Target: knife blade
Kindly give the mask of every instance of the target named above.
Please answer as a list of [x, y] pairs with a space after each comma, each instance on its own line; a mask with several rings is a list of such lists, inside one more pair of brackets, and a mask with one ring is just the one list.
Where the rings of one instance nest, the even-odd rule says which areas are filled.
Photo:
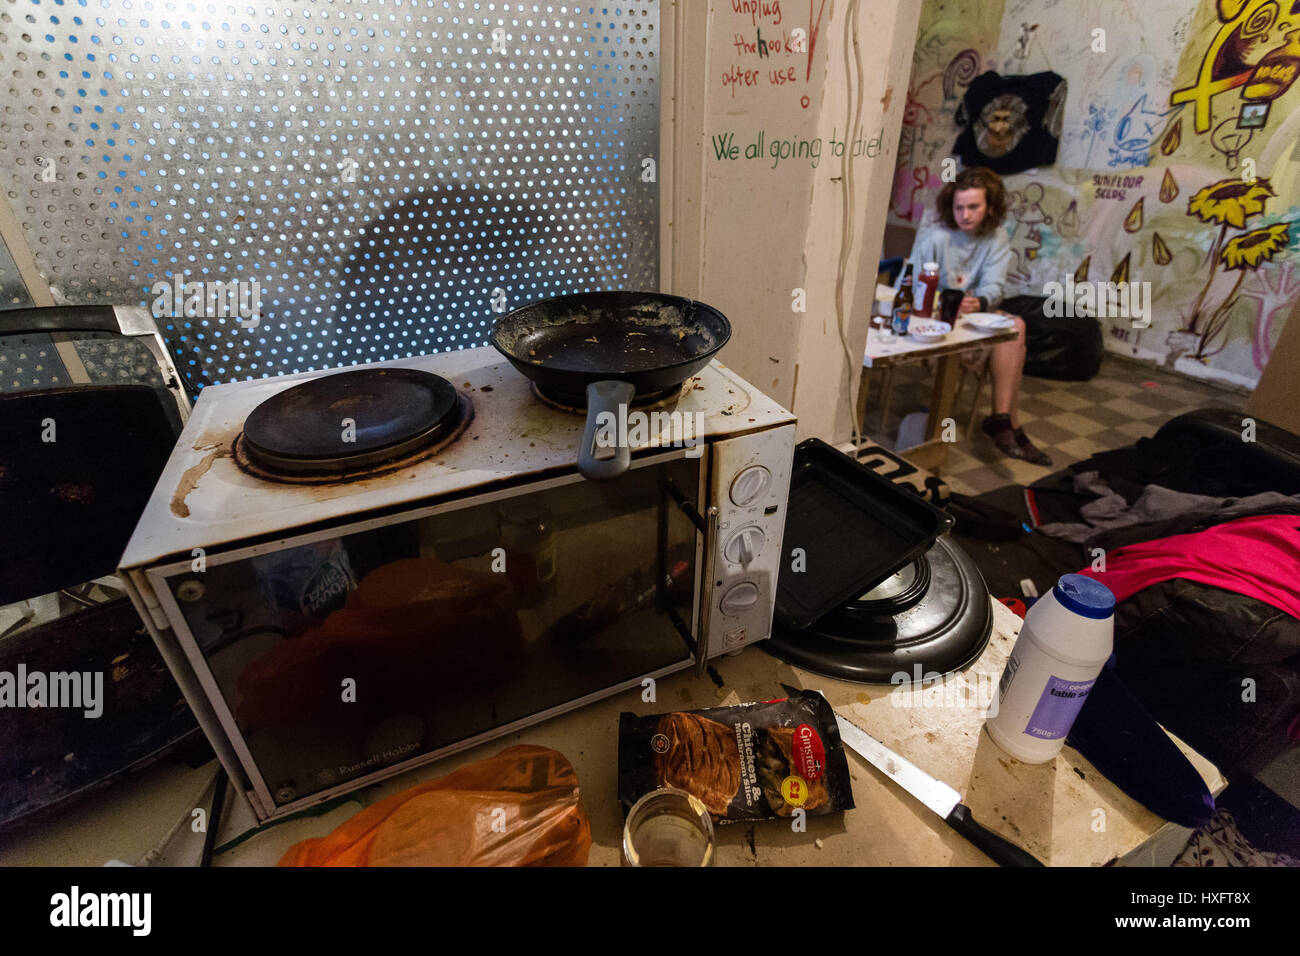
[[[1027, 867], [1042, 867], [1043, 863], [1021, 848], [977, 823], [957, 791], [931, 776], [837, 713], [836, 720], [843, 743], [942, 818], [953, 829], [1002, 866]], [[787, 693], [797, 696], [799, 689], [782, 684]]]

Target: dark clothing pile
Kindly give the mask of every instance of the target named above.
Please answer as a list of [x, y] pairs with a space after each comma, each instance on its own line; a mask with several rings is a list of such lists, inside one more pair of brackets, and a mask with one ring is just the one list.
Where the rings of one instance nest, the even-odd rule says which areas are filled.
[[[994, 597], [1022, 596], [1021, 582], [1028, 578], [1041, 594], [1063, 573], [1094, 568], [1098, 560], [1113, 561], [1125, 546], [1196, 533], [1232, 522], [1257, 520], [1269, 515], [1300, 516], [1300, 438], [1265, 422], [1243, 424], [1241, 412], [1205, 410], [1171, 420], [1154, 437], [1117, 450], [1101, 453], [1025, 488], [1009, 485], [973, 500], [982, 513], [980, 522], [958, 520], [954, 534], [977, 562]], [[1280, 750], [1300, 709], [1300, 619], [1254, 592], [1241, 594], [1224, 579], [1217, 585], [1170, 573], [1123, 598], [1116, 609], [1115, 636], [1119, 673], [1161, 723], [1226, 769], [1266, 759], [1269, 748]], [[1021, 524], [1020, 534], [1003, 535], [1003, 540], [980, 540], [971, 530], [992, 538], [989, 508], [1006, 511], [1002, 532]], [[1300, 581], [1300, 567], [1271, 567], [1260, 578]], [[1269, 551], [1270, 565], [1294, 559]], [[970, 506], [954, 495], [957, 509]]]

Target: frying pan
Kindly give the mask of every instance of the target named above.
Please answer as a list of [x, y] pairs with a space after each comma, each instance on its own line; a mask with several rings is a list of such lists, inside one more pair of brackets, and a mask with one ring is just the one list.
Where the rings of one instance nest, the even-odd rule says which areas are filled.
[[535, 382], [545, 394], [563, 403], [587, 407], [588, 415], [578, 454], [578, 469], [585, 478], [604, 481], [623, 474], [630, 465], [630, 449], [620, 441], [615, 447], [595, 446], [601, 415], [613, 415], [615, 422], [632, 401], [672, 390], [705, 365], [730, 340], [730, 322], [713, 307], [686, 298], [650, 292], [613, 291], [572, 294], [536, 302], [509, 313], [496, 322], [488, 339], [524, 375]]

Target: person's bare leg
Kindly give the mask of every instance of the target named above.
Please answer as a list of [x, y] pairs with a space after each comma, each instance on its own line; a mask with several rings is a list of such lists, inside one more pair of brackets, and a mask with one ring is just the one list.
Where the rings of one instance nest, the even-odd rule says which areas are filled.
[[999, 343], [991, 349], [990, 364], [993, 413], [1009, 415], [1013, 429], [1020, 427], [1017, 408], [1021, 381], [1026, 355], [1024, 320], [1013, 316], [1018, 335], [1016, 339]]
[[1018, 408], [1023, 371], [1027, 353], [1025, 323], [1021, 318], [1012, 316], [1018, 337], [993, 347], [990, 358], [993, 412], [984, 422], [983, 429], [1003, 453], [1040, 465], [1051, 465], [1051, 459], [1033, 444], [1020, 426]]

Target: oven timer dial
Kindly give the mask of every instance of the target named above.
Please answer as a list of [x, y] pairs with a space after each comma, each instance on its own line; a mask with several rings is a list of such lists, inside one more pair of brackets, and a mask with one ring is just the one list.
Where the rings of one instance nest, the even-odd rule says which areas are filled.
[[724, 593], [721, 597], [719, 607], [724, 614], [735, 617], [743, 615], [755, 606], [759, 600], [759, 589], [754, 583], [746, 581], [737, 584]]
[[759, 556], [766, 543], [766, 535], [758, 526], [750, 525], [737, 531], [727, 539], [722, 550], [727, 561], [733, 564], [748, 565]]
[[755, 503], [766, 494], [772, 483], [771, 473], [765, 466], [756, 465], [744, 469], [733, 479], [730, 490], [731, 501], [740, 507], [747, 507]]

